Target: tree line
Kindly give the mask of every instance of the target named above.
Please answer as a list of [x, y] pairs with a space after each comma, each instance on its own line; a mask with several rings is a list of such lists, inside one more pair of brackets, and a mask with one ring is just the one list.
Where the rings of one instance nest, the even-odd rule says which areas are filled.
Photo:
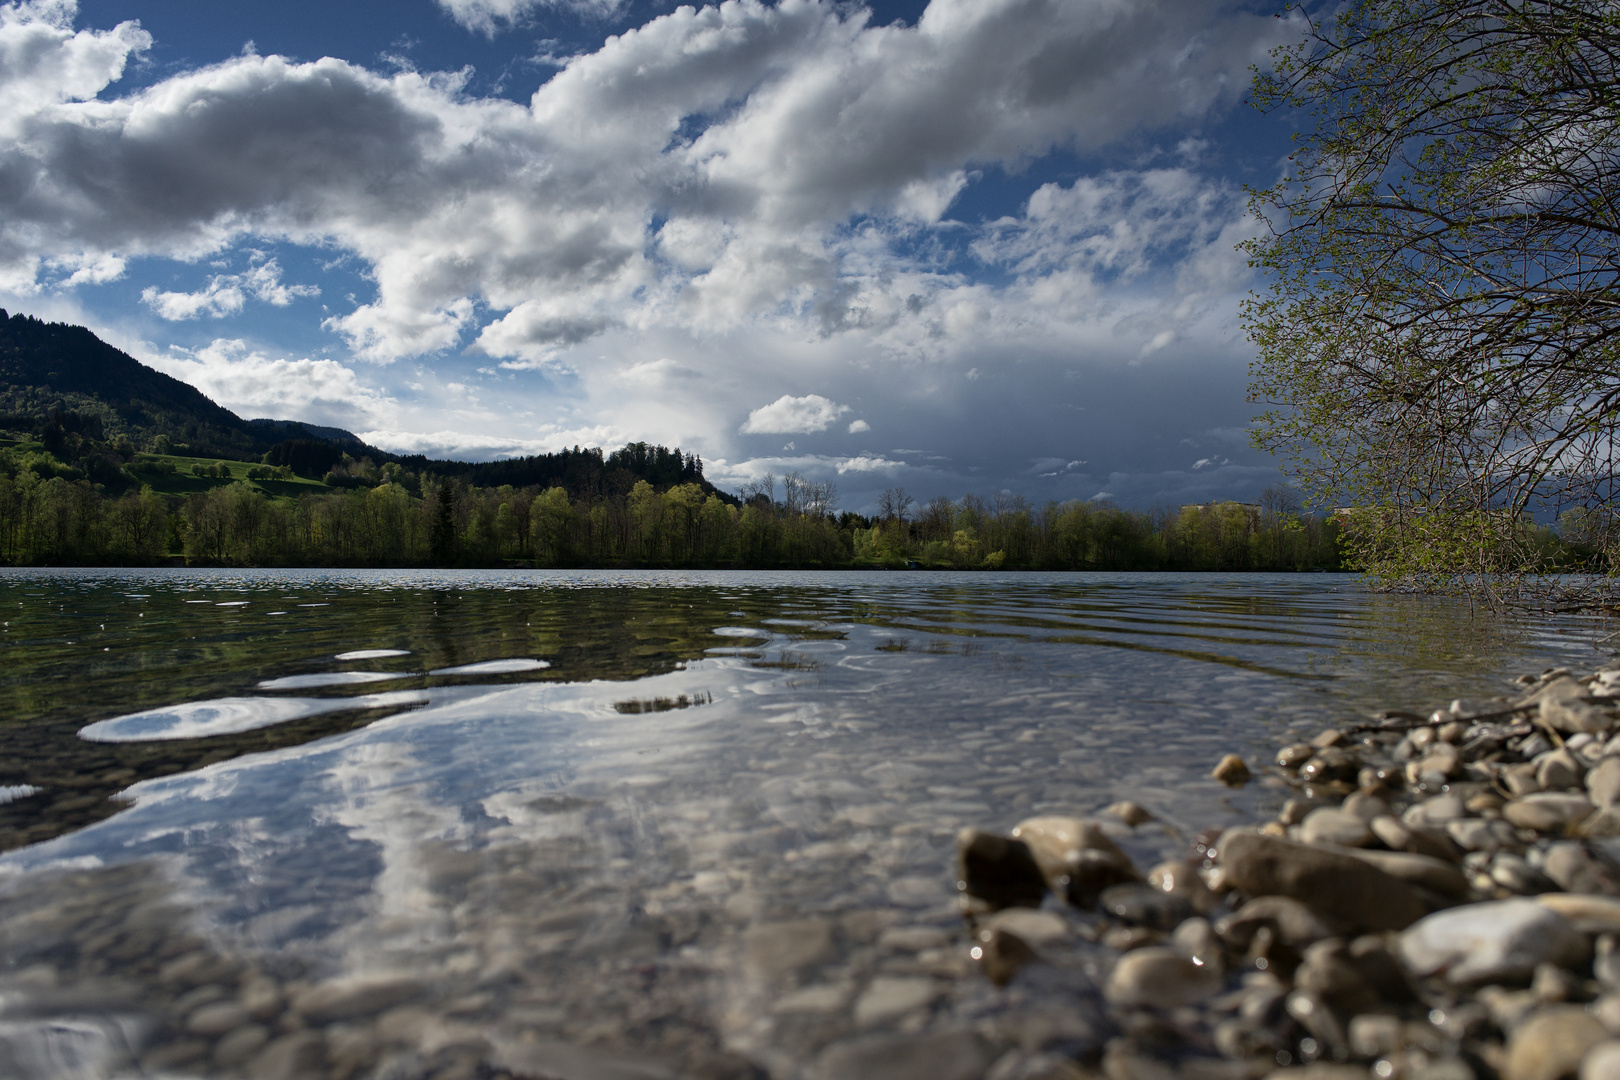
[[[1226, 503], [1139, 512], [1099, 503], [1072, 501], [1035, 506], [1019, 495], [940, 497], [921, 505], [899, 488], [886, 491], [874, 516], [838, 511], [834, 484], [799, 477], [764, 478], [732, 499], [692, 481], [659, 487], [644, 479], [590, 492], [555, 486], [471, 485], [458, 478], [406, 473], [396, 463], [340, 462], [339, 486], [290, 498], [272, 497], [245, 479], [223, 481], [209, 490], [181, 496], [160, 494], [148, 486], [111, 494], [46, 453], [0, 449], [0, 561], [8, 565], [141, 565], [402, 567], [442, 566], [824, 568], [876, 566], [973, 569], [1130, 570], [1289, 570], [1338, 568], [1338, 530], [1334, 520], [1302, 513], [1286, 489], [1275, 489], [1258, 505]], [[265, 464], [254, 471], [273, 472], [287, 468]]]

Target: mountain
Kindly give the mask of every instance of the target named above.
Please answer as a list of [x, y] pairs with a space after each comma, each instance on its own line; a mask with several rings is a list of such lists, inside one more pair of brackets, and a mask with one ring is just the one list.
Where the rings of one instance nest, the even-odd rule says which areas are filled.
[[705, 491], [735, 503], [734, 497], [717, 490], [703, 476], [698, 455], [636, 442], [605, 456], [601, 449], [575, 449], [485, 463], [431, 460], [421, 455], [400, 456], [363, 443], [355, 434], [340, 428], [267, 418], [244, 420], [188, 384], [136, 361], [133, 357], [98, 339], [89, 329], [0, 311], [0, 429], [30, 431], [63, 460], [75, 459], [99, 482], [106, 467], [101, 460], [112, 448], [127, 439], [121, 453], [107, 457], [113, 471], [105, 474], [112, 481], [118, 464], [111, 457], [129, 459], [134, 450], [149, 449], [160, 442], [189, 455], [286, 465], [301, 474], [318, 477], [341, 467], [344, 457], [394, 463], [416, 473], [483, 487], [564, 486], [573, 495], [623, 494], [640, 479], [660, 488], [695, 482]]
[[101, 441], [115, 442], [124, 438], [141, 448], [159, 434], [199, 455], [254, 461], [273, 445], [289, 438], [347, 441], [363, 446], [353, 435], [334, 428], [316, 428], [288, 421], [245, 421], [188, 384], [145, 365], [103, 341], [84, 327], [46, 322], [24, 314], [10, 315], [0, 308], [0, 426], [43, 432], [52, 425]]

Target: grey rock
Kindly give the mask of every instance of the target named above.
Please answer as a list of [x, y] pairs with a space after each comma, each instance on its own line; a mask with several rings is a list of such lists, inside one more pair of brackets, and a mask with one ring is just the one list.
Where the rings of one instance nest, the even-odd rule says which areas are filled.
[[1556, 700], [1547, 699], [1541, 702], [1539, 715], [1542, 722], [1553, 729], [1566, 734], [1581, 732], [1607, 732], [1611, 725], [1611, 715], [1607, 710], [1585, 701], [1577, 699]]
[[1421, 978], [1440, 976], [1457, 985], [1528, 980], [1539, 963], [1576, 964], [1585, 958], [1587, 941], [1567, 919], [1538, 902], [1516, 899], [1473, 904], [1438, 912], [1416, 922], [1400, 937], [1398, 953], [1410, 972]]
[[1578, 1073], [1578, 1080], [1620, 1080], [1620, 1040], [1608, 1039], [1592, 1046], [1582, 1058]]
[[897, 977], [881, 976], [874, 979], [856, 1001], [854, 1015], [857, 1025], [872, 1026], [891, 1021], [930, 1004], [940, 993], [940, 985], [935, 979], [924, 977]]
[[1268, 929], [1276, 940], [1297, 949], [1331, 936], [1333, 932], [1311, 909], [1299, 901], [1284, 896], [1267, 896], [1251, 900], [1236, 912], [1220, 920], [1214, 928], [1233, 950], [1241, 953], [1247, 951], [1256, 933], [1263, 928]]
[[1502, 810], [1503, 818], [1513, 825], [1542, 832], [1563, 833], [1584, 820], [1596, 809], [1584, 794], [1557, 792], [1540, 792], [1521, 797], [1506, 804]]
[[1346, 847], [1361, 847], [1373, 843], [1374, 837], [1365, 820], [1354, 814], [1338, 808], [1325, 807], [1314, 810], [1305, 817], [1299, 827], [1299, 840], [1309, 844], [1331, 844]]
[[315, 1023], [353, 1020], [375, 1015], [387, 1009], [418, 997], [426, 987], [424, 981], [414, 976], [394, 974], [390, 975], [351, 976], [317, 984], [300, 994], [290, 1003], [293, 1010]]
[[828, 1047], [817, 1060], [817, 1071], [822, 1080], [979, 1080], [990, 1064], [990, 1055], [986, 1046], [977, 1036], [967, 1032], [901, 1036], [880, 1035], [844, 1041]]
[[1355, 816], [1368, 823], [1378, 818], [1390, 815], [1392, 811], [1388, 803], [1377, 796], [1358, 791], [1350, 794], [1343, 800], [1340, 809]]
[[1429, 910], [1421, 895], [1408, 884], [1350, 854], [1292, 842], [1241, 830], [1231, 830], [1219, 840], [1219, 861], [1231, 886], [1250, 896], [1282, 895], [1301, 901], [1332, 923], [1371, 930], [1405, 929]]
[[232, 1030], [216, 1043], [213, 1054], [214, 1063], [231, 1070], [247, 1062], [269, 1041], [270, 1032], [263, 1025], [249, 1022]]
[[251, 1018], [247, 1011], [236, 1001], [222, 1001], [202, 1006], [191, 1013], [186, 1019], [185, 1026], [189, 1033], [205, 1037], [216, 1037], [248, 1023]]
[[1581, 786], [1587, 771], [1586, 765], [1567, 747], [1547, 753], [1537, 760], [1536, 778], [1542, 790], [1570, 790]]
[[1606, 756], [1586, 776], [1585, 783], [1592, 802], [1599, 807], [1605, 809], [1613, 808], [1620, 799], [1620, 756]]
[[1098, 896], [1098, 906], [1106, 913], [1129, 923], [1169, 932], [1195, 913], [1192, 905], [1185, 897], [1161, 890], [1144, 883], [1125, 883], [1107, 888]]
[[1446, 834], [1454, 843], [1465, 851], [1478, 851], [1493, 852], [1504, 847], [1516, 849], [1522, 847], [1513, 826], [1508, 822], [1498, 819], [1471, 818], [1448, 823], [1445, 827]]
[[1467, 894], [1469, 887], [1467, 877], [1455, 863], [1425, 855], [1407, 852], [1347, 849], [1346, 853], [1371, 864], [1384, 872], [1409, 883], [1429, 889], [1448, 897], [1460, 897]]
[[1583, 842], [1565, 841], [1551, 845], [1544, 855], [1541, 870], [1560, 887], [1569, 892], [1614, 895], [1620, 895], [1620, 873], [1610, 860], [1597, 858]]
[[1533, 895], [1556, 890], [1558, 886], [1555, 882], [1520, 856], [1509, 851], [1495, 853], [1490, 864], [1490, 878], [1497, 884], [1519, 895]]
[[1620, 933], [1620, 899], [1602, 896], [1566, 893], [1548, 893], [1537, 897], [1535, 902], [1559, 914], [1582, 933]]
[[1409, 826], [1428, 827], [1443, 827], [1449, 822], [1461, 819], [1468, 815], [1463, 799], [1454, 794], [1441, 794], [1414, 804], [1403, 813], [1401, 821]]
[[[1102, 890], [1112, 885], [1142, 879], [1128, 857], [1096, 822], [1075, 818], [1048, 816], [1026, 819], [1013, 829], [1012, 837], [1026, 845], [1047, 885], [1055, 892], [1082, 906], [1089, 905]], [[1026, 906], [1039, 906], [1038, 899]]]
[[1507, 1046], [1502, 1074], [1504, 1080], [1564, 1080], [1575, 1076], [1587, 1051], [1608, 1039], [1608, 1033], [1591, 1014], [1576, 1006], [1558, 1006], [1543, 1010], [1525, 1019], [1512, 1034]]
[[824, 920], [806, 919], [774, 923], [763, 923], [751, 927], [741, 936], [750, 966], [767, 977], [776, 977], [827, 958], [832, 952], [831, 928]]
[[1166, 1008], [1203, 1002], [1219, 993], [1222, 987], [1222, 978], [1215, 972], [1171, 948], [1152, 946], [1133, 950], [1120, 957], [1106, 985], [1105, 995], [1112, 1004], [1124, 1007], [1145, 1005]]

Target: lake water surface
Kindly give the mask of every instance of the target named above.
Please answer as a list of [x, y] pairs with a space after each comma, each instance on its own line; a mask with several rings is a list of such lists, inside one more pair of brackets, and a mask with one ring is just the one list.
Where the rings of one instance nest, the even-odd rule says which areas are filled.
[[1521, 672], [1598, 660], [1602, 626], [1579, 620], [1489, 620], [1454, 602], [1368, 594], [1341, 575], [114, 571], [6, 571], [0, 584], [0, 1075], [23, 1077], [226, 1076], [637, 1078], [674, 1077], [981, 1077], [1042, 1048], [1078, 1054], [1104, 1035], [1085, 949], [998, 990], [976, 972], [956, 904], [952, 837], [965, 824], [1003, 831], [1033, 813], [1094, 814], [1121, 797], [1141, 802], [1158, 820], [1120, 836], [1140, 867], [1184, 851], [1194, 832], [1271, 812], [1288, 792], [1264, 782], [1234, 793], [1206, 777], [1224, 751], [1260, 758], [1282, 743], [1385, 706], [1436, 708], [1456, 696], [1488, 696]]

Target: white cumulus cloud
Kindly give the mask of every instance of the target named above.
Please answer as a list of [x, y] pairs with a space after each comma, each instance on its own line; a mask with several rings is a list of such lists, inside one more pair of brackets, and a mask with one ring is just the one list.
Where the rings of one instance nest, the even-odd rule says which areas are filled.
[[824, 431], [842, 415], [850, 410], [848, 406], [837, 404], [822, 395], [812, 394], [799, 397], [784, 395], [771, 403], [753, 410], [738, 430], [743, 434], [770, 434], [815, 433]]

